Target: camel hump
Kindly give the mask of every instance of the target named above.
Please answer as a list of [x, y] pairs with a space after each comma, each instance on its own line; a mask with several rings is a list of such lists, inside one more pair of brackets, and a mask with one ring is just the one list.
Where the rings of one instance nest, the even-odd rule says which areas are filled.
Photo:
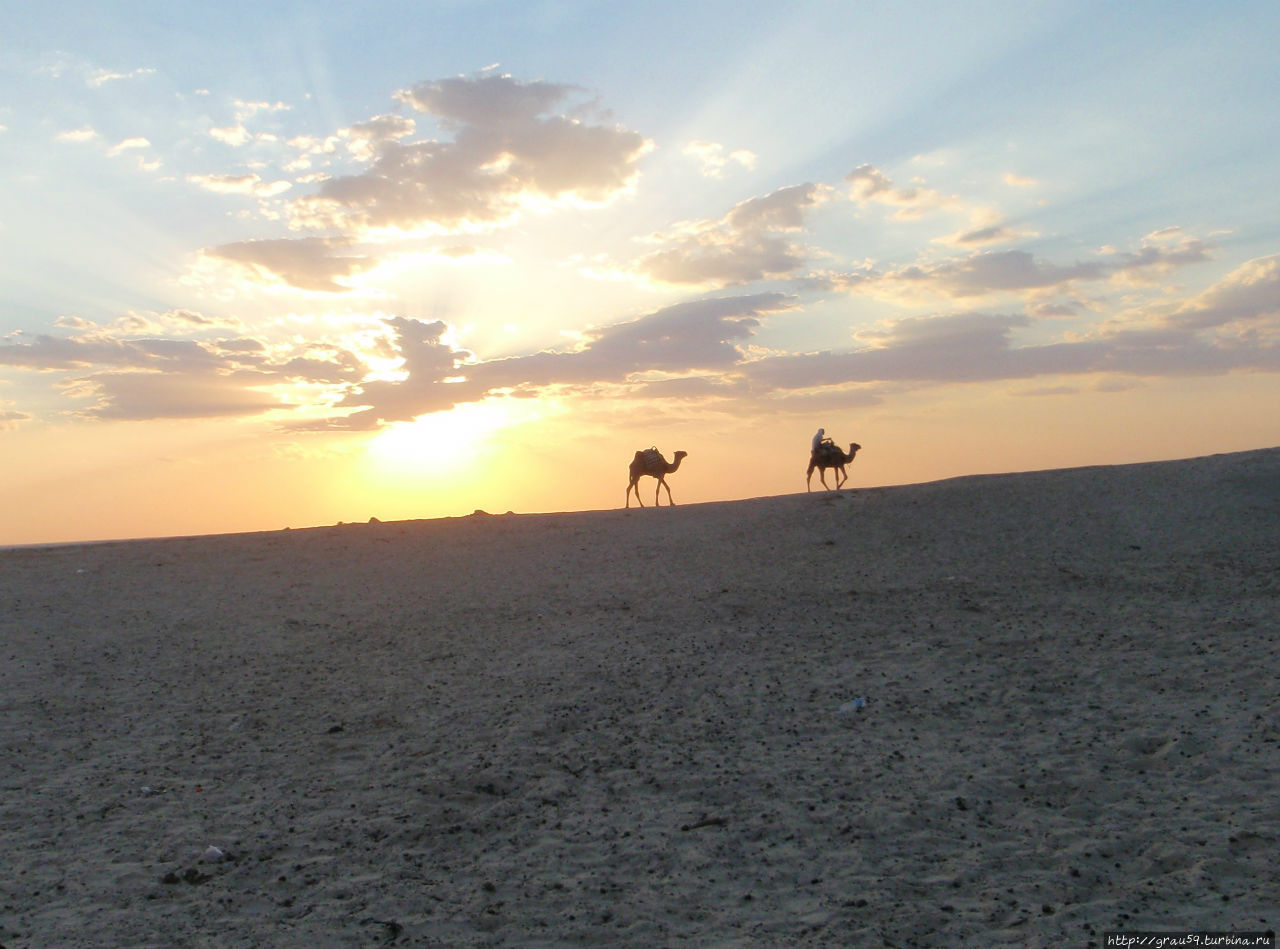
[[833, 463], [837, 465], [843, 463], [844, 456], [842, 451], [832, 443], [824, 442], [819, 448], [816, 454], [821, 461]]
[[650, 465], [664, 461], [662, 454], [656, 447], [652, 447], [637, 452], [637, 457], [641, 458], [646, 465]]

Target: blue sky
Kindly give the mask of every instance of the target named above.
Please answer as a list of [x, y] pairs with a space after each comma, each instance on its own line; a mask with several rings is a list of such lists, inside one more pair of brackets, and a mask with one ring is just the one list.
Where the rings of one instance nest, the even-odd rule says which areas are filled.
[[[738, 4], [422, 3], [24, 4], [9, 13], [0, 48], [0, 242], [0, 436], [29, 463], [1, 486], [44, 520], [68, 506], [66, 484], [122, 513], [97, 528], [72, 506], [62, 526], [16, 529], [21, 538], [219, 529], [174, 501], [168, 520], [128, 518], [160, 486], [176, 456], [187, 466], [174, 498], [235, 471], [245, 457], [277, 486], [324, 477], [367, 451], [431, 486], [434, 507], [367, 474], [280, 517], [323, 517], [322, 505], [396, 496], [399, 514], [465, 506], [461, 457], [479, 450], [470, 431], [578, 452], [593, 475], [601, 442], [621, 458], [639, 443], [691, 438], [690, 500], [795, 490], [793, 472], [779, 461], [731, 483], [712, 478], [747, 436], [766, 446], [805, 445], [816, 422], [883, 446], [860, 457], [871, 481], [913, 480], [996, 467], [1139, 460], [1280, 443], [1279, 418], [1264, 396], [1280, 368], [1280, 208], [1276, 187], [1279, 8], [1273, 3], [798, 3], [745, 14]], [[545, 459], [520, 488], [471, 482], [475, 503], [536, 509], [608, 505], [610, 493], [557, 479]], [[1090, 451], [1055, 451], [1085, 418], [1098, 438]], [[120, 484], [102, 480], [103, 468], [137, 470]]]

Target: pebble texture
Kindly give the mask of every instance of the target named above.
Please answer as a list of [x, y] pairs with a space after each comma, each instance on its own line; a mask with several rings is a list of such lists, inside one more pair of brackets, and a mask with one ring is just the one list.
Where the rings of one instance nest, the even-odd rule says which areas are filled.
[[1176, 462], [970, 478], [920, 485], [639, 510], [367, 524], [255, 534], [0, 551], [0, 946], [565, 946], [1100, 945], [1107, 929], [1275, 929], [1280, 922], [1275, 856], [1280, 850], [1280, 449]]

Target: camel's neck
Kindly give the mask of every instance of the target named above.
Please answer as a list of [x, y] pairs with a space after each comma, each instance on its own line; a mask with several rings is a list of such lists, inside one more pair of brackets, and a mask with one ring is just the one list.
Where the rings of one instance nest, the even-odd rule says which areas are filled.
[[668, 469], [669, 474], [677, 471], [685, 457], [683, 456], [677, 456]]

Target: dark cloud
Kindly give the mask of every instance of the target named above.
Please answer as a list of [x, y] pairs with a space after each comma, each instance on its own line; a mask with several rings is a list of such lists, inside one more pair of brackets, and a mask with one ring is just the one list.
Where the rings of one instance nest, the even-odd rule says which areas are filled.
[[17, 368], [47, 371], [84, 368], [104, 365], [157, 370], [210, 366], [215, 358], [197, 342], [165, 339], [116, 339], [105, 336], [61, 337], [39, 334], [27, 342], [23, 336], [12, 342], [0, 344], [0, 364]]
[[1211, 260], [1211, 246], [1197, 239], [1186, 238], [1173, 246], [1165, 246], [1163, 242], [1147, 241], [1136, 252], [1125, 252], [1115, 255], [1115, 259], [1106, 261], [1111, 271], [1118, 274], [1127, 274], [1148, 278], [1165, 274], [1182, 267]]
[[342, 255], [338, 253], [352, 245], [350, 241], [327, 238], [304, 238], [300, 239], [272, 239], [231, 243], [205, 250], [206, 255], [243, 265], [258, 280], [279, 280], [299, 289], [328, 292], [348, 292], [351, 288], [337, 281], [370, 269], [380, 262], [378, 258], [362, 255]]
[[232, 317], [225, 317], [213, 318], [188, 309], [180, 308], [161, 314], [160, 320], [178, 325], [198, 327], [229, 326], [237, 326], [241, 325], [239, 320]]
[[1011, 250], [1000, 252], [981, 253], [961, 261], [944, 263], [932, 268], [899, 272], [898, 279], [936, 283], [945, 292], [957, 297], [971, 296], [997, 291], [1015, 291], [1064, 286], [1079, 280], [1099, 280], [1108, 274], [1107, 268], [1099, 262], [1078, 263], [1068, 266], [1059, 266], [1038, 260], [1026, 251]]
[[452, 380], [458, 377], [460, 368], [472, 354], [462, 350], [454, 350], [443, 338], [448, 326], [437, 320], [429, 323], [402, 317], [393, 317], [385, 321], [392, 332], [394, 350], [403, 360], [401, 381], [369, 380], [351, 390], [338, 404], [337, 408], [359, 407], [350, 415], [300, 427], [357, 430], [373, 430], [386, 423], [410, 420], [422, 414], [449, 409], [460, 403], [477, 399], [484, 395], [475, 386]]
[[774, 390], [875, 383], [940, 384], [1025, 379], [1039, 376], [1108, 373], [1148, 376], [1219, 374], [1241, 370], [1280, 371], [1280, 332], [1267, 339], [1252, 337], [1246, 342], [1207, 339], [1189, 329], [1173, 325], [1137, 326], [1083, 338], [1042, 344], [1015, 345], [1014, 332], [1031, 324], [1023, 315], [965, 314], [953, 316], [902, 320], [883, 333], [867, 337], [872, 344], [859, 350], [768, 357], [748, 363], [740, 368], [758, 389]]
[[1209, 260], [1209, 246], [1193, 239], [1171, 248], [1145, 243], [1138, 251], [1107, 254], [1095, 259], [1060, 265], [1036, 257], [1028, 251], [1014, 250], [975, 253], [967, 257], [911, 264], [887, 270], [868, 266], [850, 272], [816, 275], [809, 280], [810, 285], [850, 293], [878, 293], [892, 296], [904, 293], [928, 293], [959, 298], [998, 293], [1068, 292], [1077, 283], [1103, 281], [1119, 276], [1141, 281], [1164, 275], [1180, 267]]
[[367, 139], [374, 155], [370, 167], [362, 174], [325, 181], [317, 195], [295, 202], [300, 219], [310, 224], [413, 229], [429, 225], [447, 231], [504, 221], [529, 201], [573, 199], [601, 203], [628, 187], [637, 173], [637, 161], [649, 145], [641, 134], [612, 125], [595, 123], [561, 112], [575, 87], [539, 82], [525, 83], [503, 76], [441, 80], [419, 84], [398, 94], [399, 100], [437, 119], [440, 125], [454, 134], [453, 141], [401, 141], [401, 131]]
[[864, 349], [839, 353], [827, 352], [769, 357], [749, 363], [743, 369], [753, 382], [766, 388], [789, 389], [890, 381], [932, 382], [975, 381], [1002, 377], [1007, 372], [1012, 328], [1027, 325], [1025, 316], [968, 314], [956, 317], [905, 319], [872, 338], [874, 344]]
[[1004, 243], [1017, 239], [1022, 235], [1006, 226], [997, 224], [963, 231], [949, 239], [947, 243], [959, 246], [978, 246], [999, 243]]
[[694, 301], [666, 307], [633, 321], [609, 325], [589, 332], [582, 347], [572, 352], [546, 352], [482, 364], [472, 371], [470, 376], [485, 383], [487, 389], [526, 385], [575, 384], [624, 381], [634, 374], [652, 371], [675, 373], [699, 370], [724, 371], [736, 366], [744, 357], [739, 345], [749, 339], [766, 315], [790, 308], [795, 302], [786, 295], [772, 293]]
[[744, 355], [738, 345], [748, 340], [767, 314], [792, 307], [792, 299], [778, 293], [748, 296], [697, 301], [664, 308], [633, 321], [609, 325], [588, 332], [579, 349], [562, 352], [551, 351], [469, 364], [470, 353], [452, 348], [444, 341], [445, 325], [397, 317], [387, 321], [392, 330], [396, 350], [404, 359], [404, 380], [366, 382], [344, 399], [339, 407], [360, 406], [359, 412], [312, 427], [368, 430], [390, 421], [404, 421], [500, 391], [516, 393], [551, 386], [582, 386], [597, 383], [623, 383], [635, 373], [656, 372], [728, 371], [740, 363]]

